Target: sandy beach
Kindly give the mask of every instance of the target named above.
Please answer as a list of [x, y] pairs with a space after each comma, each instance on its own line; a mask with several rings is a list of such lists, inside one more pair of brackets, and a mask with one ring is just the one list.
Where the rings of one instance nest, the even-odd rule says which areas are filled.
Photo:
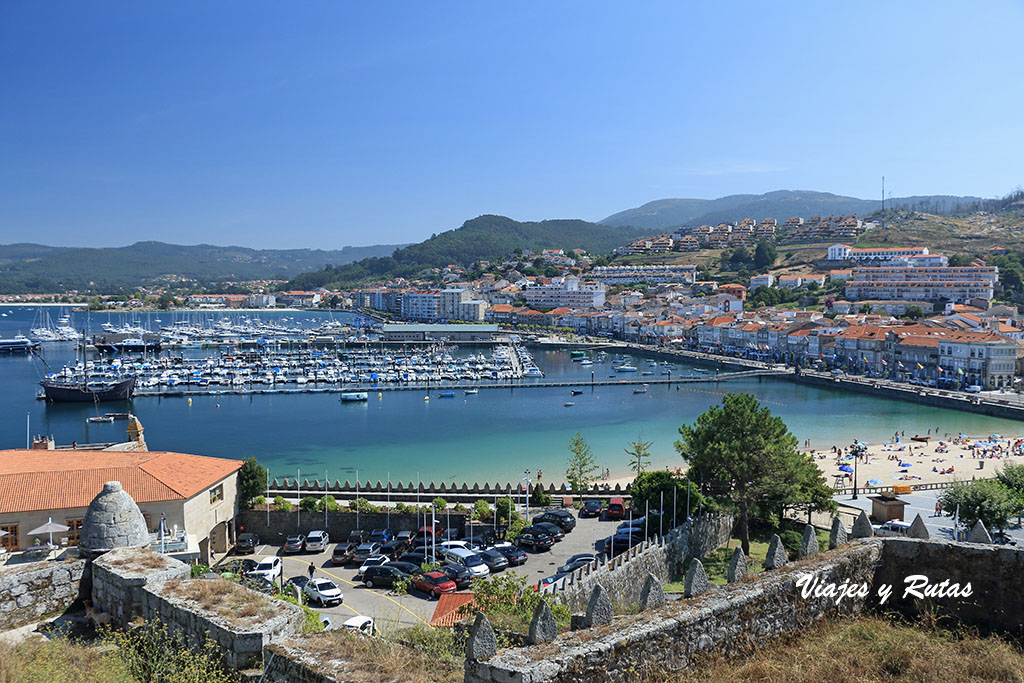
[[[942, 433], [925, 435], [929, 437], [928, 442], [912, 441], [913, 435], [900, 435], [899, 440], [867, 445], [865, 454], [856, 464], [856, 472], [859, 486], [866, 489], [904, 484], [924, 484], [954, 481], [968, 481], [975, 478], [991, 478], [1007, 463], [1024, 464], [1024, 435], [1007, 435], [969, 436], [957, 434]], [[854, 459], [847, 446], [808, 450], [830, 486], [837, 486], [836, 475], [843, 475], [837, 487], [852, 487], [852, 474], [839, 469], [841, 465], [854, 468]], [[608, 484], [613, 487], [617, 483], [624, 487], [635, 477], [629, 472], [613, 472], [610, 478], [597, 480], [599, 484]]]

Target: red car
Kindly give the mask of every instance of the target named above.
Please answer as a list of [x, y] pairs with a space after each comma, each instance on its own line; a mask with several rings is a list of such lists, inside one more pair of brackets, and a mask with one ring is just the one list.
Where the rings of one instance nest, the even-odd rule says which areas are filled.
[[456, 591], [456, 584], [444, 573], [438, 571], [434, 571], [423, 574], [419, 574], [413, 577], [412, 582], [414, 587], [428, 594], [431, 598], [438, 599], [442, 593], [451, 593]]

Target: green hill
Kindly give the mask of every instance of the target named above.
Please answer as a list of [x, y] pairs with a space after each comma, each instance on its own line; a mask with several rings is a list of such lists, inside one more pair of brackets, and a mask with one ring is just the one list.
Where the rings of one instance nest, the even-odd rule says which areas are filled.
[[619, 228], [576, 220], [549, 220], [537, 222], [520, 222], [503, 216], [485, 215], [468, 221], [458, 228], [435, 235], [426, 241], [396, 250], [391, 257], [365, 259], [348, 265], [336, 266], [301, 275], [287, 284], [288, 288], [307, 289], [329, 285], [348, 287], [370, 280], [398, 277], [412, 278], [428, 269], [454, 264], [466, 266], [480, 260], [498, 260], [518, 249], [538, 250], [559, 248], [567, 250], [578, 248], [597, 254], [608, 253], [615, 247], [645, 235], [646, 231]]
[[[793, 216], [808, 217], [815, 215], [840, 214], [856, 214], [862, 216], [875, 212], [880, 208], [880, 200], [868, 200], [822, 192], [781, 190], [758, 195], [732, 195], [711, 200], [697, 199], [662, 199], [653, 201], [636, 208], [617, 213], [602, 220], [602, 224], [617, 226], [632, 226], [654, 231], [663, 231], [679, 227], [737, 221], [748, 217], [759, 219], [773, 217], [781, 222]], [[896, 198], [886, 201], [893, 206], [935, 213], [953, 212], [962, 206], [971, 210], [985, 201], [979, 198], [937, 195]]]
[[367, 257], [388, 255], [401, 245], [382, 245], [367, 247], [346, 247], [340, 250], [258, 250], [234, 246], [191, 245], [187, 246], [148, 241], [117, 248], [52, 247], [25, 243], [0, 246], [0, 293], [40, 293], [74, 289], [84, 292], [106, 293], [135, 288], [169, 275], [176, 275], [197, 280], [202, 283], [257, 279], [285, 279], [327, 264], [343, 264]]

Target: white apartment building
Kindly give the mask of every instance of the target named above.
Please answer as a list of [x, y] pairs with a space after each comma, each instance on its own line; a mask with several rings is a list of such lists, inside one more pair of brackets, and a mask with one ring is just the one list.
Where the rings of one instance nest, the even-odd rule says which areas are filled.
[[988, 388], [1008, 387], [1012, 386], [1016, 362], [1017, 342], [992, 332], [955, 332], [940, 338], [938, 366], [942, 368], [942, 377], [967, 384], [975, 384]]
[[771, 273], [761, 275], [757, 275], [750, 278], [749, 289], [752, 290], [762, 286], [769, 287], [773, 286], [775, 279]]
[[896, 259], [924, 255], [929, 255], [928, 247], [869, 248], [855, 248], [845, 244], [835, 244], [828, 248], [828, 260], [886, 261]]
[[994, 295], [994, 286], [992, 282], [957, 280], [940, 281], [922, 280], [896, 280], [851, 281], [845, 286], [846, 298], [853, 300], [875, 299], [890, 300], [920, 300], [931, 301], [946, 300], [954, 302], [963, 302], [973, 298], [991, 300]]
[[523, 295], [529, 305], [536, 307], [600, 308], [605, 304], [606, 285], [602, 282], [590, 283], [582, 283], [575, 275], [557, 278], [553, 278], [550, 285], [532, 285], [523, 290]]
[[608, 284], [626, 284], [640, 282], [662, 283], [669, 282], [693, 283], [697, 272], [697, 265], [622, 265], [620, 266], [600, 266], [593, 268], [589, 274], [594, 280]]
[[428, 291], [407, 292], [402, 296], [401, 305], [401, 314], [404, 319], [411, 320], [433, 321], [438, 319], [441, 299], [441, 292], [434, 290], [426, 290]]

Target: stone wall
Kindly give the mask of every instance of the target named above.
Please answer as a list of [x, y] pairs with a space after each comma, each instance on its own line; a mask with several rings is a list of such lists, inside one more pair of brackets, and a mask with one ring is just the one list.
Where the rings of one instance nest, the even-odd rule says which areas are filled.
[[225, 588], [251, 593], [253, 601], [267, 600], [273, 612], [270, 616], [262, 615], [230, 619], [208, 610], [191, 599], [181, 596], [179, 582], [150, 583], [141, 588], [140, 613], [146, 621], [158, 621], [166, 627], [169, 633], [182, 636], [189, 647], [199, 647], [208, 638], [217, 644], [223, 652], [226, 665], [234, 669], [263, 668], [263, 648], [273, 642], [289, 638], [301, 632], [306, 617], [301, 607], [259, 594], [221, 579], [193, 579], [181, 583], [221, 581]]
[[545, 587], [544, 591], [552, 594], [553, 598], [577, 611], [584, 609], [595, 585], [600, 584], [621, 604], [638, 604], [644, 581], [648, 575], [653, 573], [663, 584], [684, 573], [687, 563], [694, 557], [700, 558], [727, 541], [731, 533], [734, 519], [727, 515], [705, 515], [698, 519], [689, 521], [670, 531], [662, 538], [656, 538], [619, 555], [598, 568], [585, 567], [571, 574], [560, 584]]
[[[236, 519], [236, 529], [238, 533], [251, 532], [257, 534], [264, 543], [281, 544], [286, 536], [298, 533], [306, 534], [313, 530], [324, 530], [324, 513], [302, 513], [298, 520], [294, 508], [291, 512], [271, 511], [269, 515], [269, 526], [267, 512], [258, 510], [240, 510]], [[384, 528], [390, 525], [387, 513], [359, 513], [359, 527], [356, 527], [356, 513], [336, 511], [328, 513], [326, 528], [333, 542], [346, 540], [351, 531], [361, 528], [365, 530]], [[393, 531], [418, 529], [417, 514], [391, 513], [390, 526]], [[444, 526], [450, 525], [462, 534], [466, 529], [467, 513], [451, 513], [450, 515], [440, 514], [435, 518]], [[418, 525], [424, 524], [421, 516]]]
[[[988, 629], [1020, 635], [1024, 613], [1024, 548], [904, 538], [892, 538], [885, 541], [875, 586], [885, 583], [893, 586], [893, 594], [885, 607], [913, 616], [926, 611], [937, 611], [939, 615], [952, 617], [963, 623]], [[971, 584], [972, 595], [968, 597], [955, 597], [918, 599], [911, 595], [904, 597], [907, 576], [924, 575], [932, 586], [945, 581], [961, 585]]]
[[146, 585], [190, 576], [190, 568], [179, 560], [150, 551], [122, 548], [109, 551], [92, 562], [92, 576], [91, 599], [96, 609], [112, 614], [115, 625], [124, 626], [134, 618], [142, 615], [143, 589]]
[[69, 562], [40, 562], [12, 565], [0, 568], [0, 631], [36, 621], [45, 616], [62, 612], [79, 597], [81, 581], [86, 564], [84, 560]]
[[830, 598], [802, 598], [796, 583], [799, 576], [810, 573], [827, 582], [841, 583], [844, 579], [871, 584], [882, 552], [880, 540], [868, 540], [710, 591], [694, 598], [672, 601], [654, 611], [614, 618], [611, 625], [561, 634], [551, 643], [504, 651], [483, 662], [467, 661], [466, 682], [546, 681], [585, 682], [596, 680], [633, 680], [670, 671], [690, 669], [696, 657], [707, 654], [734, 654], [752, 650], [767, 639], [801, 629], [827, 616], [863, 612], [867, 605], [865, 599], [846, 599], [837, 607]]

